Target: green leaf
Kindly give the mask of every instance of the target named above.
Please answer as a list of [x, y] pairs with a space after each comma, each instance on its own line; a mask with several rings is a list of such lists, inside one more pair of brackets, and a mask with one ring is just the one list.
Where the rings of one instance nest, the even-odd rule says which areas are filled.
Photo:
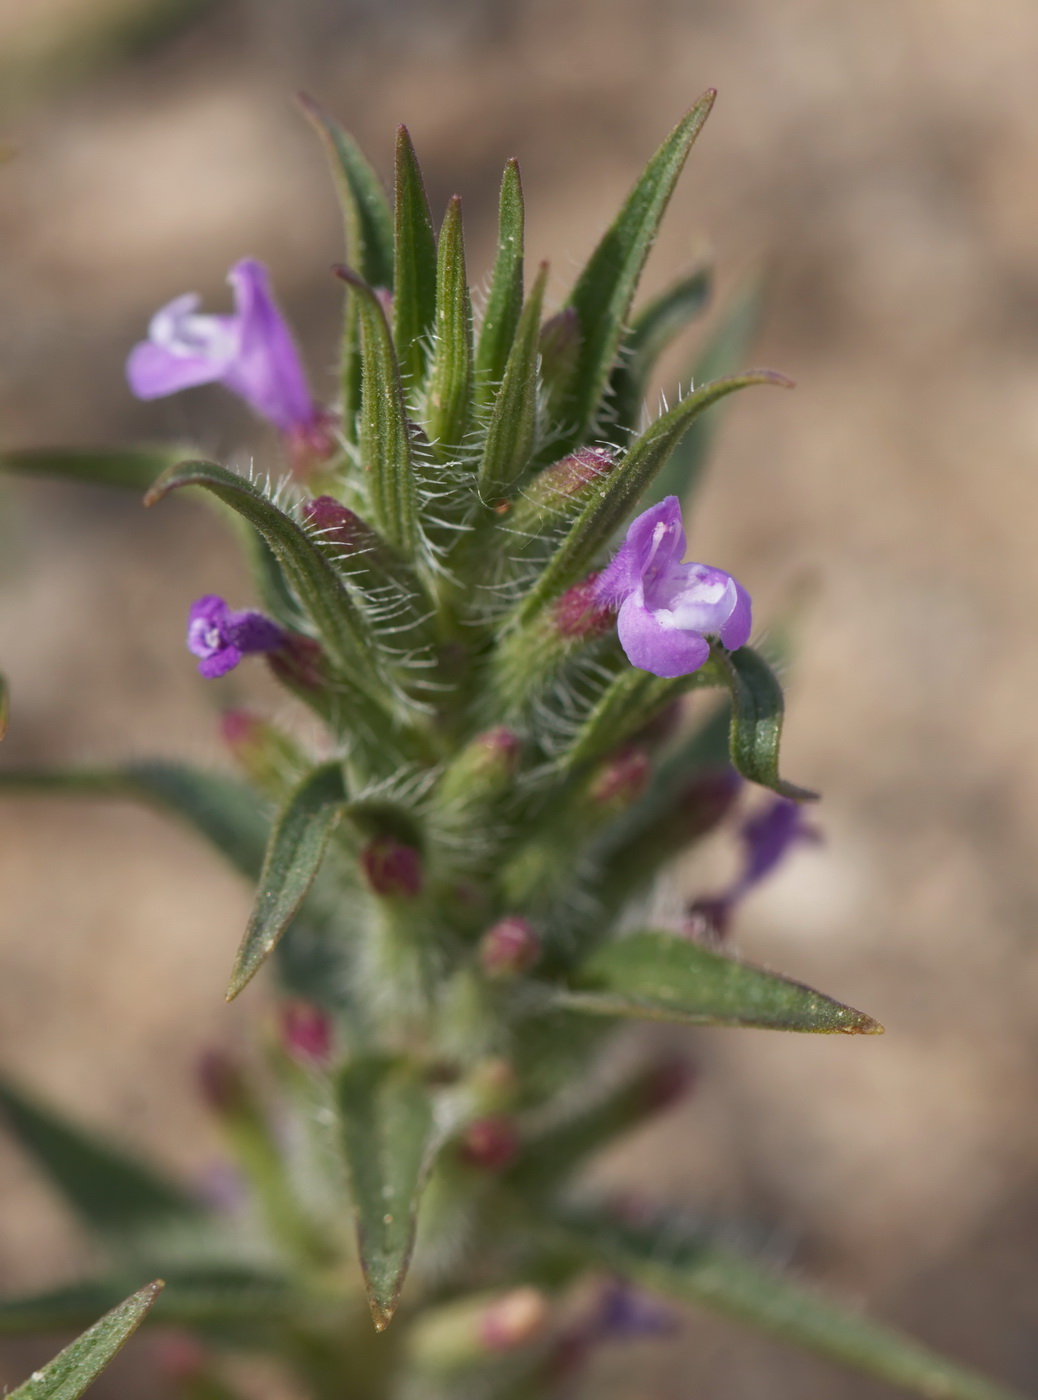
[[548, 269], [547, 263], [542, 263], [519, 320], [489, 421], [480, 471], [478, 488], [481, 500], [488, 505], [512, 492], [530, 462], [537, 441], [538, 395], [538, 367], [540, 322]]
[[585, 440], [601, 409], [601, 401], [620, 346], [632, 299], [664, 212], [687, 157], [711, 109], [716, 93], [710, 89], [680, 122], [657, 151], [629, 195], [617, 217], [600, 242], [566, 302], [576, 311], [583, 339], [575, 377], [562, 407], [567, 435], [560, 451]]
[[395, 189], [394, 338], [404, 382], [409, 391], [423, 379], [429, 351], [429, 340], [435, 324], [437, 265], [436, 242], [420, 167], [407, 129], [401, 125], [397, 131]]
[[[702, 264], [650, 302], [635, 316], [624, 340], [620, 361], [612, 371], [609, 394], [613, 419], [622, 428], [637, 431], [652, 374], [659, 356], [667, 346], [707, 306], [712, 290], [713, 278], [711, 266]], [[713, 374], [696, 374], [695, 382], [735, 372], [737, 365], [726, 365]]]
[[524, 216], [524, 200], [518, 163], [513, 157], [505, 168], [500, 191], [498, 248], [475, 358], [476, 400], [479, 407], [488, 408], [494, 400], [508, 363], [523, 304]]
[[304, 530], [245, 479], [210, 462], [190, 461], [179, 464], [156, 482], [145, 498], [145, 504], [152, 505], [173, 491], [188, 486], [200, 486], [217, 497], [252, 524], [266, 540], [314, 623], [331, 658], [343, 674], [343, 683], [354, 683], [361, 689], [378, 689], [371, 661], [372, 646], [368, 627], [331, 566]]
[[373, 289], [348, 268], [339, 267], [336, 272], [350, 286], [359, 309], [363, 366], [360, 442], [374, 524], [378, 532], [405, 558], [412, 561], [417, 551], [420, 534], [410, 432], [396, 354], [384, 310]]
[[672, 1298], [703, 1306], [835, 1362], [932, 1400], [1021, 1400], [1020, 1396], [891, 1329], [819, 1296], [800, 1284], [722, 1245], [701, 1229], [667, 1218], [654, 1228], [622, 1225], [587, 1211], [564, 1216], [563, 1228], [574, 1243], [593, 1251], [604, 1265], [642, 1287]]
[[391, 1057], [373, 1056], [353, 1062], [338, 1077], [337, 1090], [344, 1153], [351, 1185], [360, 1259], [375, 1327], [382, 1332], [392, 1319], [413, 1250], [419, 1201], [440, 1143], [428, 1091], [414, 1066]]
[[315, 768], [291, 793], [275, 821], [266, 850], [254, 908], [236, 960], [227, 996], [230, 1001], [242, 991], [274, 948], [299, 909], [318, 872], [331, 831], [341, 816], [346, 800], [341, 764], [333, 761]]
[[688, 690], [704, 683], [698, 673], [666, 679], [625, 664], [605, 687], [569, 747], [558, 759], [561, 768], [570, 771], [615, 749], [633, 734], [650, 722], [668, 705]]
[[713, 649], [712, 664], [731, 692], [732, 706], [730, 737], [730, 753], [733, 764], [744, 777], [796, 802], [817, 800], [817, 793], [790, 783], [779, 777], [779, 750], [784, 708], [782, 690], [771, 669], [759, 654], [748, 646], [731, 653], [716, 645]]
[[130, 489], [144, 494], [162, 473], [184, 459], [187, 449], [177, 446], [153, 446], [98, 448], [38, 448], [0, 452], [0, 471], [54, 477], [80, 482]]
[[299, 94], [299, 103], [323, 142], [336, 186], [344, 223], [346, 260], [371, 286], [392, 289], [394, 268], [394, 228], [392, 211], [382, 183], [351, 135], [315, 101], [305, 94]]
[[[755, 279], [742, 288], [725, 310], [722, 320], [693, 366], [692, 384], [706, 383], [734, 374], [745, 360], [760, 320], [760, 283]], [[698, 419], [676, 446], [667, 463], [640, 503], [641, 508], [647, 508], [669, 495], [676, 495], [684, 503], [688, 502], [700, 480], [722, 418], [719, 411]]]
[[789, 388], [791, 381], [773, 371], [753, 371], [709, 384], [691, 394], [657, 420], [632, 445], [622, 460], [602, 477], [541, 576], [521, 604], [518, 615], [520, 622], [535, 614], [544, 603], [576, 581], [592, 567], [598, 554], [634, 507], [663, 466], [670, 452], [697, 417], [715, 402], [740, 389], [757, 384], [772, 384]]
[[9, 1400], [76, 1400], [98, 1376], [141, 1324], [165, 1284], [157, 1279], [138, 1291], [107, 1314], [10, 1395]]
[[434, 351], [427, 402], [427, 433], [441, 461], [454, 459], [464, 444], [472, 408], [472, 372], [473, 366], [472, 313], [467, 280], [460, 196], [453, 196], [449, 203], [439, 238]]
[[44, 1172], [85, 1225], [99, 1233], [128, 1233], [161, 1220], [197, 1218], [202, 1211], [196, 1202], [152, 1170], [46, 1107], [10, 1084], [0, 1080], [0, 1109], [12, 1135]]
[[875, 1034], [883, 1030], [875, 1020], [800, 983], [721, 954], [683, 938], [660, 932], [642, 932], [623, 937], [597, 950], [572, 976], [572, 991], [562, 994], [562, 1004], [588, 1013], [676, 1021], [688, 1024], [735, 1025], [813, 1033]]

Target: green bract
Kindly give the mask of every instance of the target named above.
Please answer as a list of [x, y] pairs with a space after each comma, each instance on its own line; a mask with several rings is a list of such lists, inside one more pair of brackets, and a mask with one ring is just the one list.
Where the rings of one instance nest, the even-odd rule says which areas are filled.
[[[695, 486], [718, 402], [745, 386], [789, 381], [739, 363], [754, 297], [741, 296], [710, 341], [692, 392], [642, 427], [657, 356], [707, 303], [710, 271], [698, 265], [647, 306], [633, 307], [638, 280], [675, 184], [713, 102], [710, 92], [678, 124], [649, 163], [558, 312], [545, 315], [546, 264], [524, 294], [524, 195], [515, 161], [503, 173], [497, 255], [485, 298], [470, 295], [460, 199], [451, 199], [437, 236], [413, 144], [399, 129], [393, 204], [351, 138], [312, 102], [305, 107], [328, 152], [344, 216], [342, 373], [336, 453], [275, 490], [168, 449], [10, 454], [0, 466], [146, 490], [150, 502], [196, 487], [239, 524], [262, 604], [289, 641], [268, 648], [272, 671], [322, 721], [319, 753], [256, 717], [239, 723], [230, 744], [247, 781], [168, 762], [57, 772], [0, 771], [0, 790], [140, 798], [181, 819], [259, 888], [228, 991], [241, 994], [268, 959], [285, 1015], [285, 1043], [270, 1053], [296, 1128], [288, 1148], [247, 1079], [229, 1069], [209, 1092], [256, 1208], [226, 1217], [9, 1086], [0, 1090], [10, 1130], [109, 1250], [107, 1275], [77, 1288], [0, 1305], [0, 1330], [81, 1325], [155, 1272], [167, 1280], [159, 1318], [196, 1327], [216, 1349], [244, 1344], [281, 1353], [313, 1396], [434, 1396], [540, 1397], [564, 1337], [556, 1312], [575, 1282], [605, 1267], [660, 1292], [715, 1308], [926, 1396], [991, 1400], [1009, 1394], [833, 1307], [683, 1225], [661, 1235], [624, 1228], [603, 1208], [571, 1200], [584, 1162], [663, 1105], [645, 1067], [622, 1084], [574, 1093], [610, 1034], [635, 1018], [816, 1033], [875, 1033], [876, 1021], [835, 999], [674, 932], [646, 927], [644, 897], [659, 869], [722, 820], [738, 774], [797, 802], [815, 796], [778, 776], [782, 690], [760, 654], [719, 645], [696, 673], [670, 681], [630, 667], [611, 616], [587, 585], [636, 511]], [[504, 1345], [478, 1326], [483, 1301], [519, 1281], [544, 1303]], [[27, 1396], [76, 1394], [30, 1382]]]

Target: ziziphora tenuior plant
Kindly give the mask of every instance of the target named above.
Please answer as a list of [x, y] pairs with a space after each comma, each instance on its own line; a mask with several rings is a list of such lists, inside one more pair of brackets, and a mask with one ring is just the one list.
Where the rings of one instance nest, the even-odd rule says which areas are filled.
[[[349, 136], [310, 101], [303, 105], [327, 148], [346, 223], [339, 402], [316, 403], [263, 266], [246, 258], [231, 270], [234, 312], [208, 315], [191, 294], [163, 306], [127, 362], [130, 387], [144, 399], [218, 381], [276, 427], [285, 445], [281, 470], [247, 477], [174, 449], [7, 453], [5, 467], [144, 488], [149, 505], [192, 487], [235, 518], [256, 579], [256, 608], [206, 592], [190, 609], [187, 644], [209, 681], [257, 655], [318, 722], [294, 731], [254, 712], [227, 711], [223, 733], [241, 778], [165, 760], [107, 769], [2, 773], [3, 789], [138, 797], [183, 818], [257, 884], [256, 902], [229, 979], [233, 998], [268, 964], [280, 1003], [278, 1035], [266, 1037], [278, 1093], [278, 1127], [251, 1076], [226, 1056], [206, 1059], [200, 1083], [236, 1161], [232, 1178], [192, 1194], [7, 1084], [0, 1091], [9, 1126], [107, 1247], [108, 1271], [77, 1286], [0, 1306], [5, 1330], [84, 1324], [158, 1272], [168, 1283], [155, 1317], [194, 1332], [169, 1339], [166, 1368], [185, 1397], [230, 1394], [221, 1359], [237, 1347], [273, 1351], [295, 1370], [297, 1387], [317, 1397], [541, 1397], [567, 1385], [578, 1362], [601, 1340], [670, 1330], [677, 1316], [649, 1295], [699, 1303], [926, 1396], [994, 1400], [1010, 1393], [787, 1280], [704, 1221], [641, 1199], [599, 1199], [580, 1184], [584, 1164], [688, 1087], [687, 1068], [646, 1052], [632, 1069], [607, 1051], [632, 1018], [804, 1032], [875, 1033], [870, 1016], [730, 954], [724, 943], [738, 901], [814, 829], [804, 812], [814, 795], [779, 776], [782, 690], [753, 647], [750, 596], [721, 568], [686, 561], [682, 516], [709, 441], [704, 411], [741, 387], [789, 382], [771, 371], [737, 372], [753, 298], [738, 299], [708, 345], [692, 385], [649, 422], [643, 408], [659, 353], [706, 304], [710, 272], [698, 266], [653, 301], [634, 307], [638, 279], [678, 176], [713, 102], [708, 92], [663, 141], [558, 311], [545, 311], [546, 265], [525, 278], [522, 187], [514, 160], [502, 178], [498, 250], [485, 299], [470, 293], [459, 199], [451, 199], [437, 235], [409, 134], [398, 131], [393, 203]], [[694, 901], [679, 927], [649, 927], [647, 898], [660, 871], [735, 811], [743, 863], [728, 887]]]

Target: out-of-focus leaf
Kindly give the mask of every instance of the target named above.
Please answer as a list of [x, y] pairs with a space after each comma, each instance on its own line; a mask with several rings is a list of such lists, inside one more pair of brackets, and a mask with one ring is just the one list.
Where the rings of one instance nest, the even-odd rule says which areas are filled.
[[317, 628], [327, 650], [347, 678], [362, 689], [378, 688], [371, 659], [373, 653], [368, 627], [331, 566], [304, 530], [245, 479], [210, 462], [190, 461], [179, 464], [158, 481], [146, 495], [145, 504], [152, 505], [171, 492], [191, 485], [204, 488], [237, 512], [260, 532], [280, 563]]
[[491, 404], [505, 372], [523, 305], [524, 203], [518, 162], [513, 158], [506, 166], [500, 190], [498, 248], [475, 358], [476, 403], [485, 409]]
[[571, 977], [571, 990], [561, 998], [566, 1006], [592, 1014], [627, 1016], [709, 1025], [735, 1025], [802, 1032], [868, 1034], [883, 1031], [875, 1020], [802, 984], [706, 948], [684, 938], [657, 932], [642, 932], [623, 937], [598, 949]]
[[756, 384], [773, 384], [788, 388], [791, 382], [782, 375], [766, 370], [753, 371], [709, 384], [692, 393], [650, 426], [631, 446], [623, 459], [599, 479], [593, 492], [546, 567], [521, 604], [518, 613], [520, 621], [535, 615], [546, 602], [576, 581], [592, 567], [597, 556], [654, 479], [679, 439], [703, 411], [732, 392]]
[[[721, 321], [693, 366], [692, 383], [696, 385], [734, 374], [745, 361], [760, 319], [760, 284], [755, 280], [746, 285], [726, 308]], [[639, 504], [639, 508], [647, 508], [669, 495], [675, 495], [687, 505], [700, 481], [722, 417], [720, 410], [697, 420], [676, 446], [669, 459]]]
[[[713, 279], [711, 266], [705, 265], [697, 267], [650, 302], [634, 317], [625, 337], [619, 362], [613, 370], [610, 382], [611, 413], [618, 427], [637, 431], [644, 401], [656, 361], [671, 340], [702, 312], [711, 297]], [[735, 372], [737, 366], [726, 366], [715, 374], [698, 376], [696, 381]]]
[[179, 1218], [195, 1218], [201, 1213], [198, 1203], [146, 1166], [36, 1101], [9, 1083], [0, 1081], [0, 1112], [10, 1132], [44, 1172], [85, 1225], [96, 1231], [127, 1233], [156, 1222]]
[[779, 750], [784, 708], [784, 701], [780, 685], [767, 663], [750, 646], [731, 653], [715, 646], [711, 663], [730, 691], [732, 704], [730, 751], [732, 763], [744, 777], [795, 801], [816, 801], [818, 794], [788, 782], [779, 776]]
[[275, 820], [268, 842], [253, 912], [236, 960], [227, 996], [230, 1001], [242, 991], [274, 948], [299, 909], [316, 876], [332, 830], [341, 815], [346, 799], [341, 762], [330, 762], [313, 769], [291, 793]]
[[521, 314], [491, 414], [479, 476], [479, 495], [487, 505], [511, 493], [529, 461], [536, 442], [538, 399], [538, 351], [541, 315], [548, 267], [543, 263]]
[[391, 290], [393, 285], [394, 243], [393, 214], [382, 182], [350, 134], [314, 100], [305, 94], [300, 94], [299, 101], [303, 111], [316, 130], [324, 145], [340, 202], [344, 224], [346, 260], [372, 286]]
[[5, 677], [0, 673], [0, 741], [4, 738], [7, 732], [9, 716], [9, 687]]
[[338, 1078], [337, 1092], [344, 1152], [350, 1180], [355, 1215], [359, 1253], [375, 1327], [380, 1332], [392, 1321], [413, 1249], [419, 1200], [440, 1142], [427, 1088], [413, 1064], [384, 1056], [370, 1056], [348, 1065]]
[[570, 770], [598, 758], [617, 747], [648, 723], [684, 692], [703, 683], [697, 674], [665, 679], [625, 664], [607, 685], [568, 748], [559, 758], [560, 767]]
[[396, 353], [385, 313], [373, 289], [348, 268], [337, 268], [338, 275], [349, 284], [359, 309], [363, 366], [360, 439], [361, 454], [368, 476], [368, 491], [374, 524], [381, 535], [406, 559], [413, 562], [418, 546], [419, 528], [414, 468], [409, 428]]
[[429, 340], [435, 324], [437, 255], [434, 231], [420, 167], [407, 128], [400, 126], [397, 133], [395, 179], [394, 339], [405, 385], [408, 392], [423, 379], [429, 351]]
[[141, 1324], [165, 1284], [157, 1279], [138, 1291], [114, 1308], [24, 1383], [11, 1393], [10, 1400], [77, 1400], [102, 1371]]
[[598, 245], [570, 295], [567, 306], [576, 312], [581, 334], [579, 359], [571, 387], [560, 408], [566, 435], [562, 445], [565, 450], [584, 439], [602, 408], [602, 397], [617, 356], [634, 293], [661, 220], [687, 156], [710, 111], [716, 94], [711, 89], [695, 104], [660, 147], [633, 188], [619, 214]]
[[930, 1400], [1023, 1400], [1020, 1396], [899, 1333], [824, 1298], [767, 1266], [720, 1244], [703, 1229], [692, 1229], [684, 1222], [663, 1218], [653, 1227], [621, 1225], [591, 1210], [564, 1216], [563, 1227], [570, 1240], [596, 1254], [603, 1265], [644, 1288], [724, 1314], [786, 1342]]
[[454, 196], [450, 201], [440, 233], [438, 255], [435, 336], [426, 412], [427, 433], [440, 460], [445, 461], [455, 457], [465, 441], [472, 407], [473, 371], [472, 314], [467, 280], [460, 196]]
[[124, 488], [144, 494], [163, 473], [184, 459], [189, 449], [177, 446], [156, 445], [152, 446], [100, 448], [37, 448], [0, 452], [0, 470], [19, 474], [54, 477], [80, 482]]

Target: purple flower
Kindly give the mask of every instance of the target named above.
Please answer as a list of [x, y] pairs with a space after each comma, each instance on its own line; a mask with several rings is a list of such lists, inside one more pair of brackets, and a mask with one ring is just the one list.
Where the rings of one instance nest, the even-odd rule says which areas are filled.
[[689, 908], [691, 932], [698, 934], [708, 930], [721, 938], [726, 933], [735, 906], [779, 865], [796, 845], [806, 843], [818, 844], [822, 833], [805, 819], [803, 806], [785, 798], [777, 797], [744, 820], [739, 833], [743, 849], [742, 868], [727, 888], [719, 894], [695, 901]]
[[206, 595], [196, 601], [190, 609], [187, 636], [188, 649], [199, 659], [198, 671], [206, 678], [215, 678], [223, 675], [235, 667], [245, 654], [275, 651], [287, 641], [287, 634], [269, 618], [255, 611], [232, 611], [218, 595]]
[[136, 345], [127, 360], [126, 373], [132, 392], [142, 400], [162, 397], [201, 384], [220, 382], [244, 399], [256, 412], [289, 436], [311, 436], [325, 418], [313, 400], [291, 332], [274, 301], [266, 268], [254, 259], [242, 259], [227, 275], [234, 292], [235, 313], [219, 315], [198, 314], [200, 297], [192, 292], [178, 297], [159, 310], [150, 321], [147, 340]]
[[678, 497], [670, 496], [637, 517], [630, 526], [624, 544], [596, 582], [597, 598], [619, 606], [618, 634], [625, 653], [634, 666], [668, 679], [696, 671], [709, 657], [711, 637], [718, 638], [727, 649], [736, 650], [747, 642], [751, 628], [751, 597], [736, 580], [722, 570], [694, 562], [682, 563], [686, 542]]
[[590, 1338], [597, 1340], [615, 1340], [674, 1334], [678, 1326], [678, 1318], [674, 1312], [634, 1288], [624, 1280], [616, 1278], [605, 1284], [599, 1296], [594, 1313], [589, 1323]]

